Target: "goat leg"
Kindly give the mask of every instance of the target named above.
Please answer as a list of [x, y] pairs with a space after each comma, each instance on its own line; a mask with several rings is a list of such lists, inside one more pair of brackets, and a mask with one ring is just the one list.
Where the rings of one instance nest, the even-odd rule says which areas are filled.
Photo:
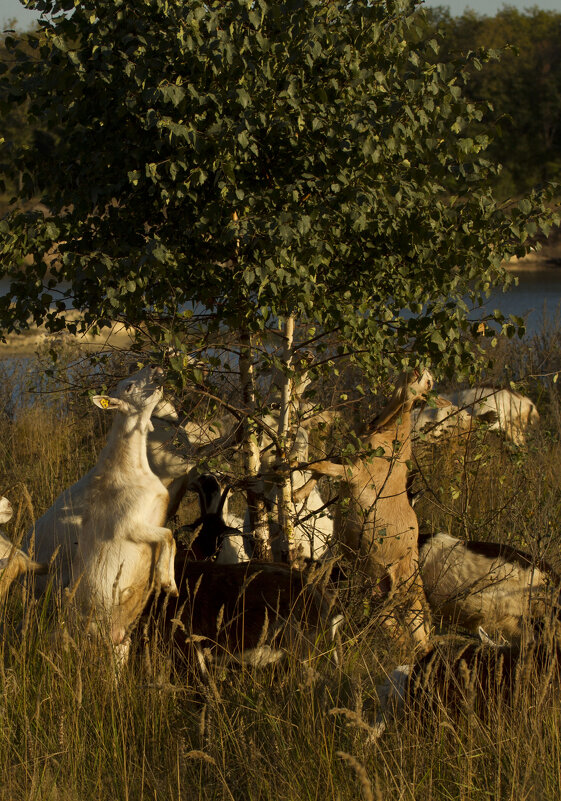
[[309, 463], [304, 463], [298, 468], [308, 470], [315, 474], [331, 476], [331, 477], [343, 479], [349, 476], [349, 468], [345, 466], [326, 460]]
[[162, 546], [155, 567], [155, 583], [170, 594], [177, 596], [178, 592], [174, 572], [174, 564], [176, 545], [172, 531], [168, 528], [156, 526], [144, 526], [146, 527], [136, 529], [130, 538], [133, 542], [153, 544]]
[[300, 503], [306, 501], [309, 496], [317, 484], [318, 478], [317, 476], [313, 476], [305, 482], [302, 486], [293, 492], [293, 499], [294, 503]]

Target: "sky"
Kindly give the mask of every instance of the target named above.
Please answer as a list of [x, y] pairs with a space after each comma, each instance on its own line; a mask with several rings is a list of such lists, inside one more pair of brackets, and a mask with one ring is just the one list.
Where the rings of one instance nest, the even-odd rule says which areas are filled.
[[[505, 4], [503, 0], [447, 0], [426, 0], [427, 7], [441, 5], [448, 6], [454, 15], [463, 13], [467, 7], [478, 13], [492, 16]], [[30, 26], [38, 15], [23, 8], [18, 0], [0, 0], [0, 30], [4, 29], [8, 20], [15, 18], [17, 22], [17, 27], [24, 29]], [[525, 0], [513, 0], [507, 4], [511, 5], [522, 11], [526, 8], [537, 6], [541, 8], [561, 12], [561, 0], [540, 0], [536, 2]]]

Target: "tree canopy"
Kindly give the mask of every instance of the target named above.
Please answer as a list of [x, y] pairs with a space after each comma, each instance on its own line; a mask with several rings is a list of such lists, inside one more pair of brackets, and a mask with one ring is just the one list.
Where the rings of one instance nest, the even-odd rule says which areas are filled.
[[[541, 195], [535, 193], [515, 204], [498, 204], [490, 187], [496, 168], [488, 156], [489, 135], [481, 129], [482, 107], [466, 97], [465, 84], [477, 56], [438, 60], [442, 42], [411, 3], [326, 0], [144, 0], [133, 5], [119, 0], [35, 0], [34, 7], [46, 13], [36, 32], [6, 39], [5, 46], [16, 64], [2, 81], [3, 108], [28, 102], [30, 120], [43, 133], [12, 151], [6, 173], [17, 174], [21, 188], [13, 209], [0, 224], [0, 254], [12, 288], [0, 301], [0, 320], [5, 331], [24, 329], [31, 321], [46, 322], [52, 330], [121, 320], [177, 345], [196, 311], [202, 313], [209, 328], [260, 333], [290, 317], [308, 328], [309, 336], [335, 332], [339, 349], [376, 375], [406, 363], [431, 362], [456, 375], [474, 370], [468, 306], [505, 277], [500, 261], [506, 256], [524, 254], [529, 236], [549, 226]], [[21, 201], [39, 196], [49, 212], [21, 212]], [[65, 319], [68, 301], [84, 313], [80, 323]], [[42, 257], [50, 251], [55, 257], [48, 265]]]

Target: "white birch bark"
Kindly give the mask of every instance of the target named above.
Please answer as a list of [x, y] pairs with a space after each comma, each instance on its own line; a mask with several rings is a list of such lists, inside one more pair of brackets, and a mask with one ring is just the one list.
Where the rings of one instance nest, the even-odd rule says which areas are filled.
[[281, 399], [278, 430], [281, 463], [285, 468], [279, 476], [278, 483], [279, 522], [281, 529], [283, 541], [281, 551], [291, 565], [295, 558], [295, 545], [292, 514], [293, 507], [291, 474], [289, 470], [289, 458], [290, 446], [289, 439], [291, 420], [292, 388], [293, 384], [291, 373], [293, 365], [293, 345], [295, 321], [291, 315], [286, 321], [284, 327], [283, 360], [285, 370], [283, 374], [281, 389]]

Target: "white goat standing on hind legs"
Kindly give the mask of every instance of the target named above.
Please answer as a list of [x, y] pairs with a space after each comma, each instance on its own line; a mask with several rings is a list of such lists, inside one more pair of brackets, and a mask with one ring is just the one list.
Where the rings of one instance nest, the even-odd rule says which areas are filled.
[[162, 368], [149, 366], [119, 383], [112, 396], [95, 396], [91, 399], [100, 409], [114, 411], [116, 416], [106, 444], [91, 475], [84, 501], [84, 514], [81, 534], [72, 565], [74, 586], [70, 593], [82, 615], [90, 617], [92, 629], [109, 624], [113, 645], [123, 644], [128, 629], [138, 618], [153, 587], [158, 586], [173, 594], [177, 593], [174, 575], [175, 542], [171, 530], [164, 527], [168, 502], [168, 491], [150, 468], [147, 456], [147, 436], [151, 426], [150, 417], [162, 394], [160, 385], [164, 375]]
[[[169, 401], [160, 400], [152, 412], [148, 433], [147, 446], [148, 461], [152, 470], [160, 479], [169, 493], [167, 519], [174, 515], [186, 491], [197, 475], [197, 459], [212, 452], [211, 442], [214, 435], [211, 425], [203, 423], [193, 427], [198, 437], [190, 437], [179, 421], [178, 413]], [[43, 595], [50, 580], [57, 590], [67, 587], [71, 579], [73, 559], [81, 537], [87, 497], [95, 468], [92, 468], [74, 484], [61, 492], [52, 505], [34, 524], [27, 533], [24, 543], [26, 548], [31, 549], [38, 560], [45, 563], [51, 562], [49, 579], [39, 579], [35, 584], [36, 594]], [[229, 434], [216, 441], [222, 446]], [[205, 444], [201, 443], [201, 434], [205, 434]]]

